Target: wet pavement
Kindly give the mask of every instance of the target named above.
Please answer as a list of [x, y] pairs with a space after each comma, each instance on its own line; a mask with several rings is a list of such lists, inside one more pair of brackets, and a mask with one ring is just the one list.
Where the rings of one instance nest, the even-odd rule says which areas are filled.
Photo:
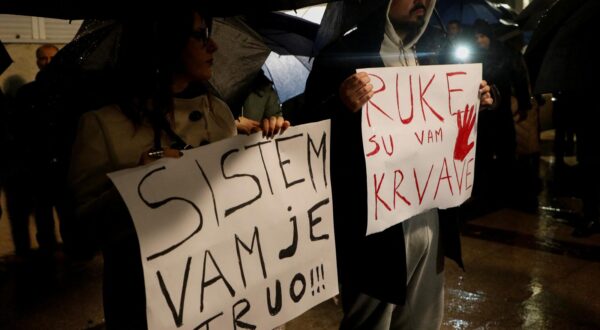
[[[581, 220], [581, 204], [570, 176], [576, 172], [575, 167], [560, 168], [561, 173], [556, 172], [552, 157], [543, 156], [541, 166], [544, 188], [539, 197], [539, 204], [535, 213], [504, 208], [464, 222], [462, 239], [465, 267], [464, 271], [451, 262], [446, 263], [445, 314], [442, 329], [600, 329], [600, 233], [586, 238], [571, 237], [574, 225]], [[52, 264], [41, 259], [26, 263], [13, 255], [7, 219], [4, 214], [0, 222], [0, 329], [103, 329], [101, 297], [102, 260], [99, 256], [87, 263], [73, 263], [60, 254]], [[286, 330], [337, 329], [341, 315], [340, 307], [330, 299], [288, 324]]]

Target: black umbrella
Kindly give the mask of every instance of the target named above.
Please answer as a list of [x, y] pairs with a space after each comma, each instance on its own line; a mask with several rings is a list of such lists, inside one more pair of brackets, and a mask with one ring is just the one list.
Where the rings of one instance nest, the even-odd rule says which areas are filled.
[[116, 84], [113, 83], [116, 66], [119, 59], [119, 49], [121, 44], [122, 26], [115, 20], [103, 20], [89, 19], [84, 21], [73, 40], [62, 47], [44, 71], [39, 74], [37, 80], [46, 85], [49, 97], [58, 102], [59, 99], [72, 101], [73, 104], [78, 103], [78, 111], [93, 110], [114, 101]]
[[600, 26], [597, 22], [597, 16], [600, 11], [600, 2], [593, 0], [559, 0], [542, 19], [534, 32], [525, 54], [525, 58], [529, 67], [531, 80], [534, 84], [534, 93], [541, 93], [563, 91], [574, 91], [589, 90], [597, 79], [600, 69], [595, 50], [595, 38], [600, 32]]
[[220, 48], [213, 56], [214, 61], [213, 70], [213, 74], [210, 81], [211, 86], [216, 90], [217, 94], [229, 104], [239, 103], [243, 102], [244, 94], [248, 91], [250, 83], [254, 78], [269, 55], [270, 50], [264, 43], [261, 36], [255, 31], [240, 17], [232, 17], [221, 19], [215, 19], [213, 23], [213, 33], [212, 37]]
[[522, 30], [527, 31], [534, 30], [538, 25], [541, 19], [547, 12], [558, 0], [534, 0], [528, 5], [519, 13], [515, 19], [515, 22], [519, 24], [519, 26]]
[[[250, 89], [251, 83], [262, 68], [273, 82], [282, 102], [303, 92], [306, 79], [310, 70], [309, 58], [318, 28], [317, 24], [289, 15], [278, 13], [264, 13], [256, 15], [219, 18], [214, 20], [212, 37], [220, 48], [214, 55], [214, 74], [210, 81], [211, 87], [219, 96], [232, 106], [239, 106]], [[78, 95], [85, 95], [86, 108], [90, 109], [113, 101], [112, 96], [116, 95], [115, 84], [110, 82], [118, 65], [123, 30], [120, 20], [108, 20], [86, 19], [74, 39], [63, 47], [51, 63], [47, 76], [52, 76], [52, 84]]]
[[313, 42], [318, 30], [317, 24], [289, 15], [277, 13], [248, 17], [233, 17], [221, 19], [215, 19], [213, 38], [219, 46], [219, 51], [214, 54], [214, 72], [210, 82], [213, 87], [226, 102], [235, 107], [241, 103], [248, 92], [253, 79], [262, 68], [266, 75], [272, 80], [282, 102], [303, 92], [306, 79], [310, 70], [309, 56], [312, 54]]
[[356, 0], [352, 1], [339, 1], [328, 3], [322, 19], [318, 33], [316, 37], [314, 48], [316, 54], [323, 48], [337, 39], [345, 33], [356, 26], [362, 19], [367, 18], [371, 14], [382, 7], [387, 5], [390, 0], [375, 0], [363, 1]]
[[461, 24], [470, 25], [474, 23], [478, 19], [482, 19], [491, 24], [498, 23], [500, 19], [510, 19], [512, 18], [509, 10], [504, 7], [498, 6], [486, 0], [466, 0], [444, 1], [442, 0], [437, 6], [438, 11], [443, 21], [447, 23], [451, 20], [458, 20]]
[[290, 54], [306, 56], [312, 56], [313, 44], [318, 32], [319, 25], [301, 18], [296, 17], [282, 13], [273, 13], [269, 12], [256, 15], [251, 15], [247, 16], [248, 24], [263, 37], [265, 43], [270, 49], [279, 54]]
[[[167, 3], [155, 2], [145, 2], [141, 5], [124, 6], [122, 0], [106, 0], [93, 2], [78, 0], [60, 0], [54, 1], [32, 0], [1, 0], [0, 5], [0, 13], [33, 16], [48, 17], [64, 19], [76, 19], [97, 18], [101, 19], [114, 18], [135, 15], [157, 15], [171, 7], [183, 4], [188, 4], [190, 0], [174, 0]], [[286, 10], [296, 9], [324, 3], [333, 0], [276, 0], [242, 1], [221, 0], [217, 1], [209, 0], [196, 0], [197, 4], [208, 10], [216, 16], [231, 16], [243, 14], [258, 13], [267, 11]]]
[[51, 63], [52, 66], [69, 67], [75, 67], [83, 71], [94, 71], [112, 69], [118, 60], [118, 49], [120, 45], [122, 25], [116, 20], [85, 19], [79, 30], [72, 41], [66, 44], [57, 54]]

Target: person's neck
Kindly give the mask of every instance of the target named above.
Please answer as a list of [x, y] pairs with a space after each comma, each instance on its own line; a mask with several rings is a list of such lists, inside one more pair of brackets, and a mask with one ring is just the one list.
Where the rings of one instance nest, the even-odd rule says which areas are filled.
[[172, 91], [175, 95], [176, 94], [183, 92], [189, 85], [190, 81], [181, 77], [177, 77], [176, 75], [173, 80]]
[[406, 42], [406, 39], [408, 35], [408, 32], [403, 28], [395, 28], [395, 31], [398, 36], [402, 41], [403, 43]]
[[394, 24], [393, 22], [393, 26], [396, 33], [402, 42], [404, 44], [405, 44], [411, 40], [417, 33], [418, 29], [409, 24], [396, 23]]

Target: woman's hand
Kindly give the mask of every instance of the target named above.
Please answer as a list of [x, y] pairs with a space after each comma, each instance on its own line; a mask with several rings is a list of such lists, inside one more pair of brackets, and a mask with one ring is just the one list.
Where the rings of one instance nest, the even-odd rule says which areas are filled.
[[257, 121], [252, 120], [248, 118], [241, 116], [236, 120], [236, 125], [238, 133], [248, 135], [257, 132], [261, 130], [261, 124]]
[[184, 154], [180, 150], [167, 147], [161, 150], [150, 150], [146, 152], [142, 153], [139, 163], [141, 165], [145, 165], [164, 157], [179, 158]]
[[286, 120], [281, 116], [277, 117], [272, 115], [270, 118], [264, 118], [262, 122], [263, 137], [271, 138], [278, 134], [282, 134], [286, 129], [290, 127], [290, 122]]

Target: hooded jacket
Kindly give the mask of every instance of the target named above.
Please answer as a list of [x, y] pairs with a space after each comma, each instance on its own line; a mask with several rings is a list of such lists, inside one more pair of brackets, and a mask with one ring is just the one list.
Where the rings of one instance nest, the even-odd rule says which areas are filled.
[[[418, 40], [425, 31], [435, 4], [432, 0], [426, 14], [425, 24], [410, 39], [403, 42], [396, 33], [388, 17], [391, 1], [380, 1], [367, 17], [358, 23], [356, 29], [325, 49], [315, 61], [306, 86], [306, 110], [309, 120], [331, 119], [331, 170], [335, 232], [339, 274], [342, 287], [347, 286], [386, 302], [403, 305], [406, 297], [406, 262], [403, 227], [399, 224], [379, 233], [366, 236], [367, 202], [366, 170], [361, 132], [361, 111], [354, 113], [345, 108], [338, 97], [338, 90], [343, 80], [353, 74], [357, 68], [392, 66], [411, 66], [420, 63]], [[440, 246], [452, 246], [453, 254], [460, 264], [460, 246], [456, 226], [450, 231], [446, 230], [446, 221], [440, 221], [440, 230], [446, 232], [451, 232], [450, 239], [443, 237]], [[441, 257], [438, 264], [440, 272], [444, 264]]]

